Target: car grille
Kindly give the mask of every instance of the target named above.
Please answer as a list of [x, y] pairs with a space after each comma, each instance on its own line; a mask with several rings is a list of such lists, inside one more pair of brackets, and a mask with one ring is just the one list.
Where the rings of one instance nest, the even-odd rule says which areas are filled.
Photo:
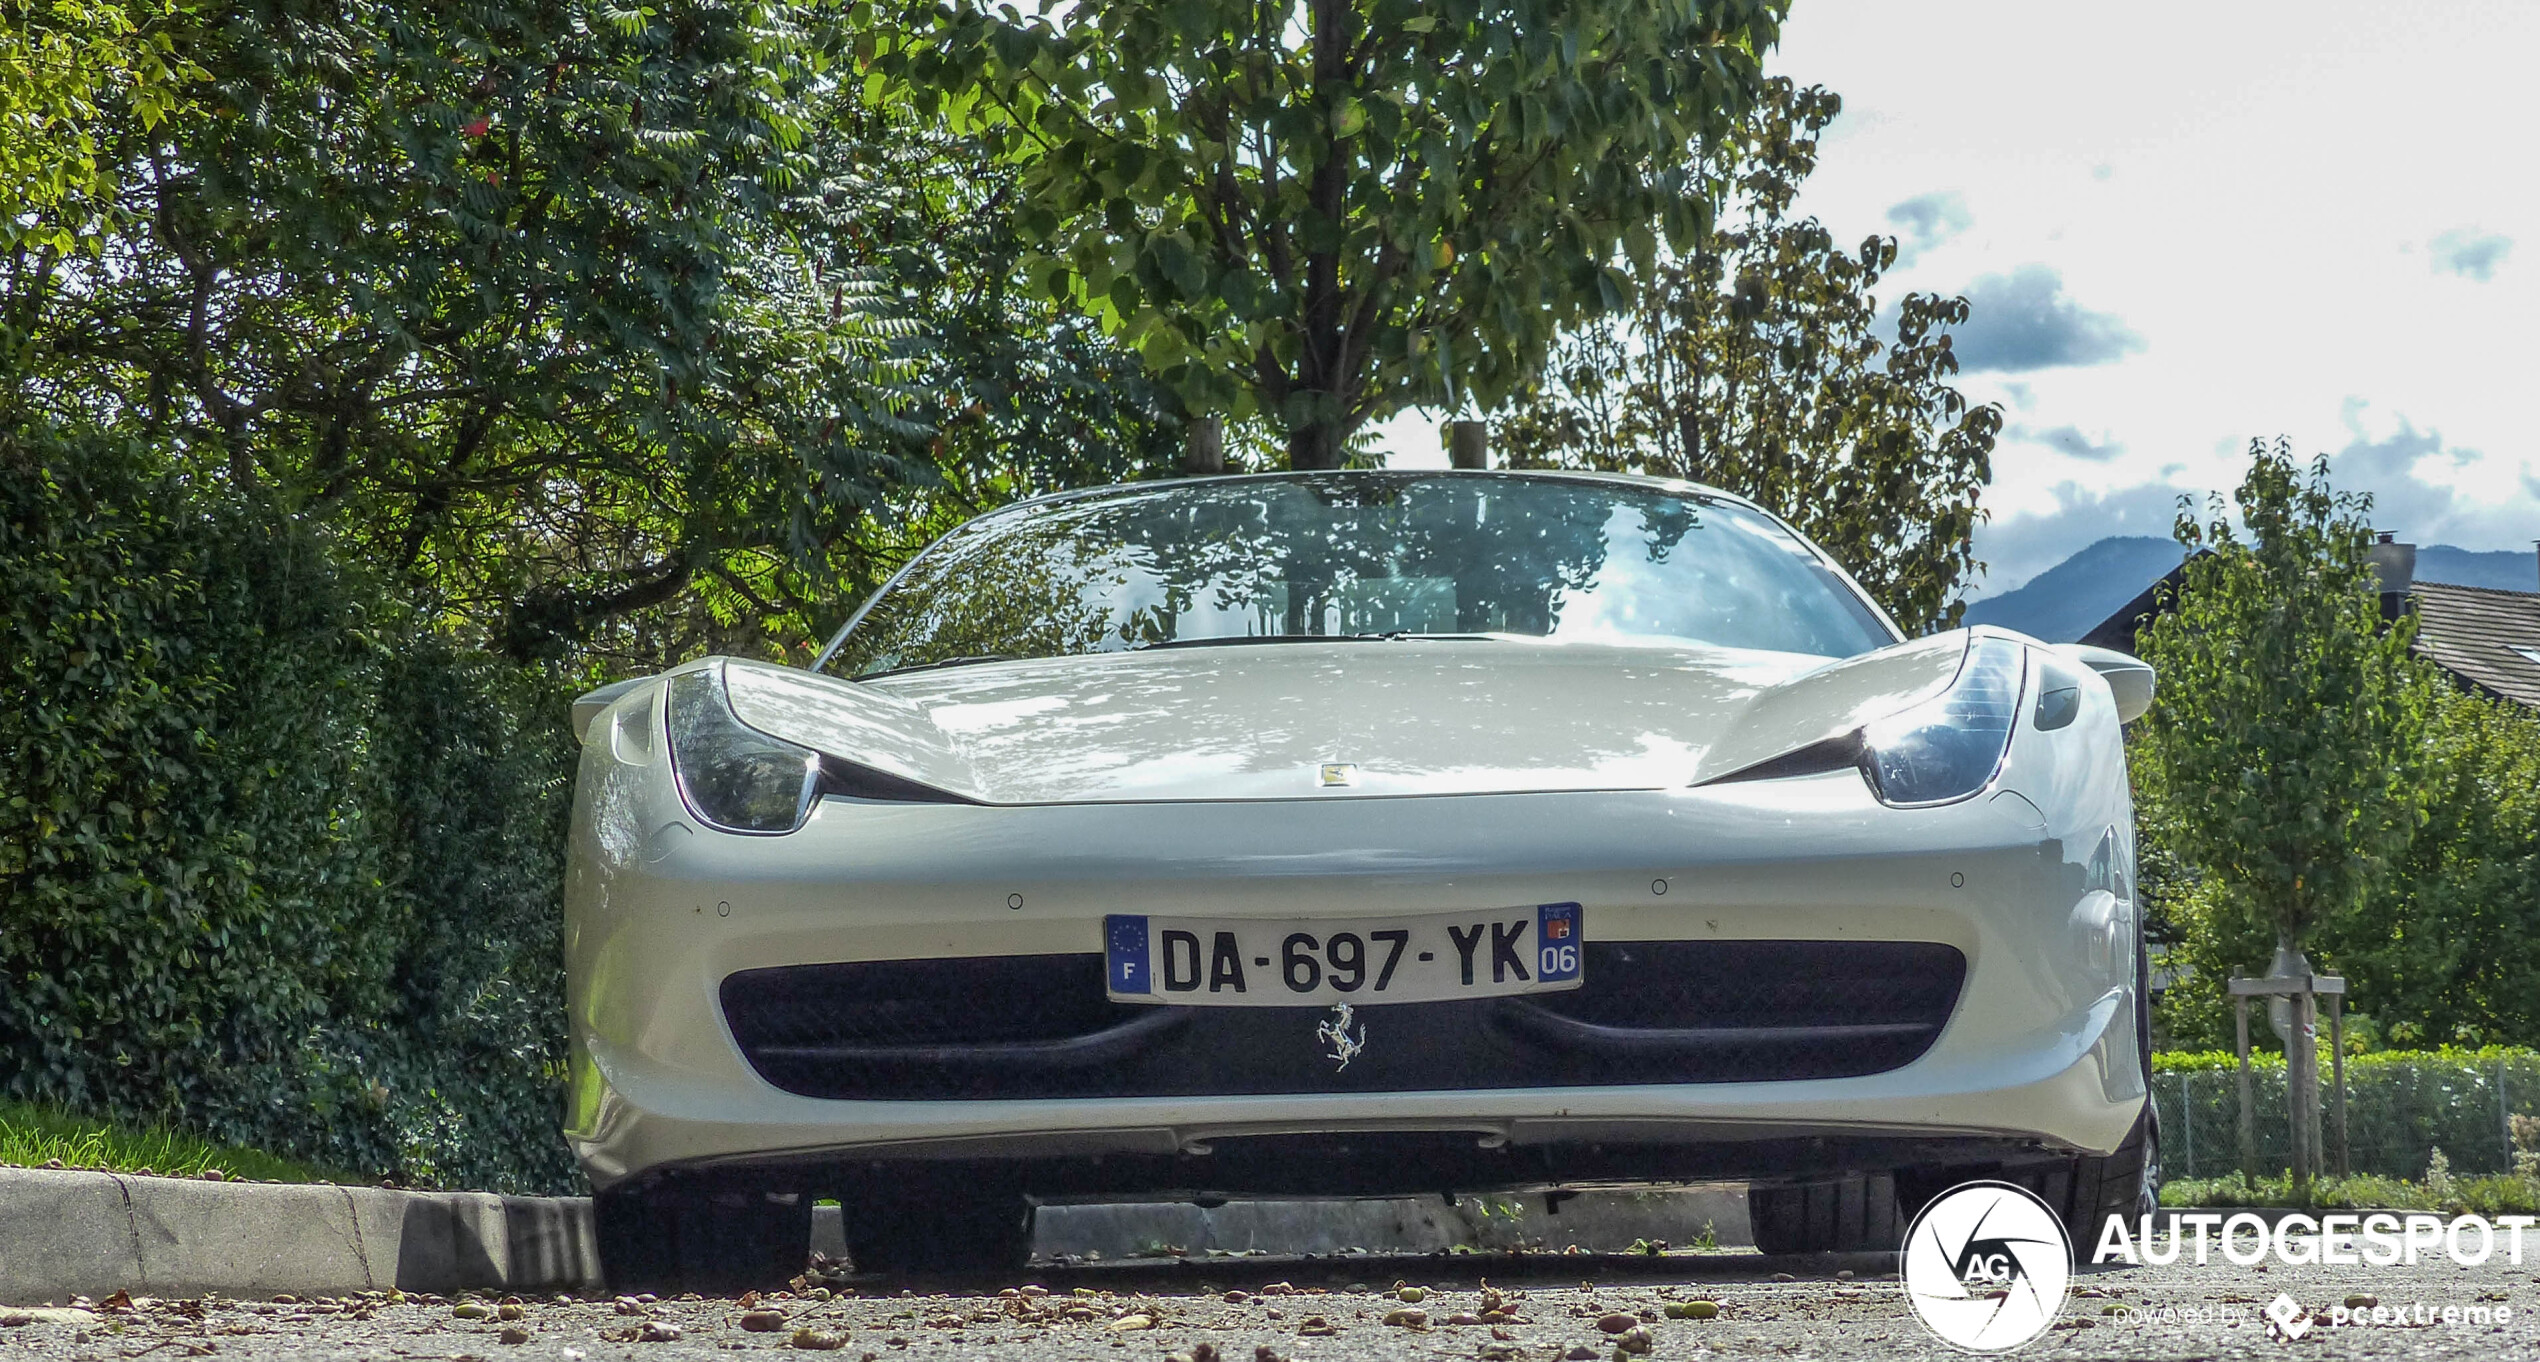
[[1110, 1003], [1100, 954], [882, 961], [780, 967], [734, 973], [720, 986], [724, 1015], [743, 1054], [764, 1079], [787, 1092], [828, 1099], [968, 1099], [1405, 1091], [1837, 1078], [1901, 1068], [1928, 1050], [1953, 1011], [1964, 979], [1965, 957], [1950, 945], [1907, 942], [1726, 941], [1589, 943], [1579, 990], [1549, 994], [1359, 1007], [1367, 1048], [1341, 1069], [1314, 1037], [1329, 1008], [1218, 1008]]

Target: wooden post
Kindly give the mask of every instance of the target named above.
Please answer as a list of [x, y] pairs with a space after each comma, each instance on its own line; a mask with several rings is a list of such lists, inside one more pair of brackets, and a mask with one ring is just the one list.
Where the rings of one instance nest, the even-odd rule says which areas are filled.
[[1186, 442], [1181, 471], [1187, 476], [1213, 476], [1224, 473], [1223, 437], [1225, 428], [1222, 419], [1215, 417], [1200, 417], [1192, 420], [1186, 430]]
[[2348, 1137], [2346, 1085], [2344, 1075], [2342, 1033], [2342, 994], [2332, 992], [2329, 996], [2331, 1021], [2334, 1130], [2336, 1142], [2336, 1168], [2339, 1178], [2351, 1177], [2350, 1154]]
[[2316, 996], [2306, 987], [2293, 994], [2294, 1035], [2290, 1048], [2294, 1062], [2288, 1070], [2288, 1079], [2295, 1086], [2292, 1098], [2295, 1145], [2293, 1176], [2297, 1204], [2308, 1203], [2310, 1185], [2321, 1168], [2316, 1045]]
[[2245, 1180], [2255, 1176], [2255, 1159], [2253, 1109], [2254, 1096], [2250, 1058], [2248, 1005], [2247, 994], [2236, 994], [2234, 998], [2237, 1030], [2237, 1051], [2239, 1062], [2239, 1095], [2238, 1130], [2241, 1166]]
[[1488, 465], [1488, 429], [1486, 423], [1478, 420], [1456, 420], [1447, 423], [1450, 464], [1457, 469], [1486, 469]]
[[[2287, 998], [2292, 1019], [2286, 1057], [2289, 1121], [2289, 1173], [2297, 1190], [2306, 1192], [2312, 1179], [2326, 1172], [2316, 1047], [2319, 997], [2329, 996], [2333, 1009], [2341, 1009], [2346, 980], [2339, 976], [2232, 978], [2226, 985], [2234, 1000], [2241, 1076], [2241, 1137], [2245, 1173], [2255, 1177], [2253, 1097], [2248, 1027], [2249, 998]], [[2346, 1125], [2342, 1051], [2342, 1009], [2332, 1012], [2332, 1059], [2337, 1083], [2336, 1104], [2340, 1170], [2347, 1166]]]
[[2180, 1073], [2181, 1105], [2182, 1114], [2181, 1131], [2183, 1145], [2184, 1175], [2192, 1180], [2195, 1176], [2194, 1120], [2193, 1072]]
[[2504, 1142], [2505, 1166], [2511, 1169], [2514, 1150], [2512, 1135], [2510, 1110], [2506, 1090], [2506, 1061], [2500, 1057], [2497, 1062], [2497, 1089], [2499, 1104], [2500, 1126]]

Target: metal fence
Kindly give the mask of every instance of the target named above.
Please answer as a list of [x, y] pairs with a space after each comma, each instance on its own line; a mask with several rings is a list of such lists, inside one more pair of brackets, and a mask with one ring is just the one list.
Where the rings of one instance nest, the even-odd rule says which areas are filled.
[[[2540, 1114], [2540, 1052], [2500, 1056], [2431, 1056], [2384, 1060], [2368, 1055], [2346, 1065], [2348, 1100], [2347, 1147], [2353, 1173], [2422, 1178], [2433, 1150], [2441, 1148], [2455, 1174], [2509, 1172], [2514, 1154], [2510, 1117]], [[2161, 1156], [2165, 1178], [2222, 1177], [2239, 1168], [2239, 1075], [2236, 1068], [2155, 1073], [2152, 1088], [2161, 1123]], [[2288, 1170], [2290, 1121], [2285, 1067], [2280, 1063], [2252, 1071], [2255, 1172], [2274, 1176]], [[2334, 1171], [2338, 1147], [2330, 1116], [2322, 1121], [2328, 1165]], [[2321, 1063], [2322, 1112], [2332, 1111], [2328, 1064]]]

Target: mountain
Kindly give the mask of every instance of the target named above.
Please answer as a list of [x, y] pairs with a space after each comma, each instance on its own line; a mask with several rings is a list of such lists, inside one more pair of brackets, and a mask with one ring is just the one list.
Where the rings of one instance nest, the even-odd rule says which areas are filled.
[[[2053, 643], [2076, 640], [2178, 564], [2183, 552], [2173, 539], [2129, 535], [2098, 540], [2012, 591], [1971, 602], [1966, 609], [1966, 623], [2004, 626]], [[2418, 549], [2416, 580], [2526, 592], [2540, 590], [2540, 557], [2521, 551], [2471, 551], [2443, 544]]]
[[2184, 552], [2174, 539], [2146, 536], [2108, 537], [2086, 546], [2061, 563], [2036, 575], [2017, 589], [1969, 603], [1965, 623], [1999, 625], [2051, 642], [2074, 641], [2180, 563]]
[[2540, 591], [2540, 561], [2532, 551], [2471, 551], [2445, 545], [2432, 545], [2419, 548], [2416, 570], [2418, 580], [2524, 592]]

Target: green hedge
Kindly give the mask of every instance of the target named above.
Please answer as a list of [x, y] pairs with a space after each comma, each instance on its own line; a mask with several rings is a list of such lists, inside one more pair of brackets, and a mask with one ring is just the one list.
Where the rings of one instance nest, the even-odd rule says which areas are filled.
[[416, 1184], [555, 1191], [574, 1180], [557, 1128], [562, 1017], [557, 909], [571, 758], [561, 687], [438, 639], [338, 561], [326, 542], [266, 505], [161, 472], [143, 450], [0, 430], [0, 640], [13, 704], [0, 709], [0, 1092], [123, 1118], [178, 1123], [216, 1138]]
[[[2506, 1172], [2512, 1168], [2511, 1116], [2540, 1113], [2540, 1052], [2516, 1046], [2426, 1051], [2385, 1051], [2347, 1058], [2348, 1151], [2354, 1173], [2397, 1178], [2421, 1178], [2434, 1149], [2442, 1148], [2453, 1170], [2463, 1175]], [[2176, 1178], [2213, 1177], [2236, 1170], [2238, 1162], [2238, 1060], [2229, 1051], [2156, 1054], [2153, 1093], [2161, 1115], [2164, 1174]], [[2253, 1132], [2260, 1173], [2280, 1172], [2288, 1163], [2290, 1116], [2283, 1054], [2253, 1054]], [[2324, 1047], [2320, 1058], [2322, 1129], [2332, 1160], [2336, 1146], [2329, 1103], [2331, 1066]]]

